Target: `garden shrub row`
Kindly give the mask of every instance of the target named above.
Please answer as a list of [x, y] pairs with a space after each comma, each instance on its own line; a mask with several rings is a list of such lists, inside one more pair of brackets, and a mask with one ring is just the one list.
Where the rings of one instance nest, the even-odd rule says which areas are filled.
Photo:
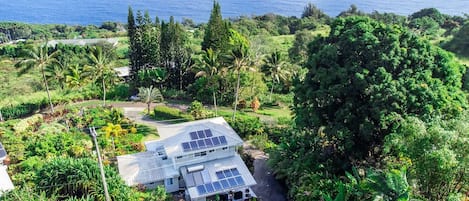
[[[0, 110], [4, 119], [6, 120], [20, 118], [31, 115], [40, 110], [48, 107], [49, 103], [46, 92], [39, 92], [34, 94], [26, 96], [20, 97], [14, 97], [14, 99], [6, 99], [0, 102]], [[74, 90], [76, 91], [51, 92], [52, 103], [56, 105], [68, 103], [76, 101], [94, 99], [100, 97], [100, 91], [92, 88], [85, 88], [79, 91]]]
[[183, 112], [176, 108], [173, 108], [165, 106], [156, 106], [153, 111], [153, 113], [151, 116], [153, 119], [158, 120], [167, 120], [176, 119], [181, 120], [177, 122], [193, 121], [194, 119], [191, 115], [185, 114]]

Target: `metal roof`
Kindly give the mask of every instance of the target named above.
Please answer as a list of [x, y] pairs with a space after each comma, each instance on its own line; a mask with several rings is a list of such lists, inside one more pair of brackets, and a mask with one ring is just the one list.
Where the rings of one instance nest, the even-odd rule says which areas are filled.
[[197, 148], [189, 149], [183, 147], [183, 143], [186, 143], [194, 141], [191, 133], [199, 131], [210, 130], [211, 135], [210, 139], [214, 138], [226, 140], [226, 143], [223, 143], [223, 146], [241, 146], [243, 142], [241, 138], [237, 134], [222, 117], [217, 117], [208, 119], [194, 121], [176, 124], [161, 126], [157, 127], [158, 133], [160, 135], [160, 139], [154, 141], [150, 141], [145, 143], [148, 151], [155, 151], [150, 149], [157, 146], [154, 144], [164, 145], [165, 150], [168, 157], [174, 157], [184, 155], [193, 152], [198, 152], [213, 149], [214, 146], [197, 146]]
[[170, 178], [179, 174], [173, 167], [170, 159], [164, 160], [161, 159], [156, 152], [147, 151], [149, 152], [144, 152], [133, 154], [118, 156], [117, 155], [119, 173], [127, 185], [133, 186], [139, 184], [145, 184], [149, 183], [163, 180], [166, 178]]
[[204, 167], [202, 171], [188, 173], [186, 167], [183, 167], [181, 171], [184, 179], [186, 182], [187, 188], [191, 198], [194, 199], [200, 198], [231, 191], [234, 190], [247, 188], [256, 184], [256, 182], [239, 155], [235, 154], [234, 156], [222, 159], [201, 163]]

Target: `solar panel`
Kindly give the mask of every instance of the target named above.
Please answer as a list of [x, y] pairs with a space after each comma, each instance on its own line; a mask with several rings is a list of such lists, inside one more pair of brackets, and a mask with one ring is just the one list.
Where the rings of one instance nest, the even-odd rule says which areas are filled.
[[205, 147], [205, 141], [203, 140], [199, 140], [197, 141], [199, 148], [201, 148]]
[[197, 150], [198, 148], [197, 142], [195, 141], [191, 141], [190, 143], [192, 151], [193, 150]]
[[233, 187], [237, 186], [236, 180], [233, 178], [229, 178], [228, 181], [231, 187]]
[[183, 149], [184, 152], [193, 151], [201, 149], [214, 147], [222, 145], [227, 145], [227, 141], [225, 136], [221, 136], [211, 137], [209, 136], [213, 136], [210, 130], [206, 129], [208, 130], [203, 130], [195, 132], [190, 132], [190, 134], [192, 141], [182, 143]]
[[189, 135], [190, 133], [191, 140], [195, 140], [198, 139], [198, 136], [196, 132], [190, 132]]
[[220, 183], [221, 182], [216, 181], [214, 183], [213, 181], [213, 186], [216, 191], [219, 191], [223, 189]]
[[225, 136], [219, 136], [220, 143], [223, 145], [226, 145], [227, 143]]
[[182, 143], [182, 144], [184, 151], [190, 151], [191, 147], [190, 149], [190, 144], [187, 142], [186, 142]]
[[240, 176], [236, 176], [238, 177], [235, 177], [236, 182], [237, 180], [238, 185], [245, 185], [245, 183], [242, 177]]
[[230, 186], [227, 180], [223, 179], [225, 180], [220, 180], [221, 185], [222, 183], [223, 189], [225, 189], [230, 187]]
[[229, 170], [224, 170], [223, 172], [226, 178], [227, 177], [231, 177], [232, 175], [230, 170], [228, 169]]
[[233, 175], [233, 176], [237, 176], [240, 175], [239, 170], [238, 172], [237, 168], [233, 168], [232, 170], [231, 168], [231, 171]]
[[207, 183], [209, 184], [205, 184], [205, 187], [208, 193], [214, 192], [215, 190], [212, 185], [212, 183]]
[[217, 177], [220, 181], [220, 179], [224, 179], [225, 177], [222, 171], [217, 171], [219, 172], [216, 172]]
[[204, 194], [208, 193], [207, 192], [204, 185], [199, 185], [198, 187], [197, 185], [197, 190], [200, 195]]
[[197, 131], [197, 132], [199, 139], [205, 138], [205, 135], [203, 130], [199, 130], [201, 131]]
[[214, 147], [215, 146], [221, 145], [220, 144], [220, 142], [218, 137], [213, 137], [212, 139]]
[[[197, 186], [197, 189], [200, 195], [205, 194], [221, 191], [233, 188], [234, 187], [245, 185], [245, 183], [242, 177], [240, 176], [236, 176], [238, 177], [232, 177], [219, 180], [220, 181], [211, 182], [203, 184]], [[223, 173], [223, 170], [218, 172]]]
[[206, 148], [207, 147], [212, 147], [213, 145], [212, 141], [210, 140], [212, 139], [205, 139]]
[[205, 131], [206, 137], [212, 137], [213, 135], [210, 129], [206, 129]]

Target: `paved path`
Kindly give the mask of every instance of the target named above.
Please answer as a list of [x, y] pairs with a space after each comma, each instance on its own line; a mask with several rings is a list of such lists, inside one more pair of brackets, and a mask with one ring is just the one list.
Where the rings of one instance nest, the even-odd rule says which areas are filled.
[[284, 186], [278, 181], [275, 178], [269, 166], [268, 168], [267, 161], [268, 157], [264, 152], [259, 150], [248, 143], [245, 142], [243, 145], [243, 150], [254, 158], [254, 173], [253, 175], [258, 184], [254, 186], [253, 185], [252, 189], [261, 200], [266, 201], [286, 201], [286, 194], [287, 192]]
[[141, 107], [136, 106], [132, 107], [120, 107], [122, 108], [124, 112], [124, 116], [125, 116], [134, 121], [138, 123], [143, 124], [149, 126], [155, 127], [166, 125], [169, 123], [165, 122], [158, 122], [143, 114], [143, 111], [147, 108], [145, 107]]

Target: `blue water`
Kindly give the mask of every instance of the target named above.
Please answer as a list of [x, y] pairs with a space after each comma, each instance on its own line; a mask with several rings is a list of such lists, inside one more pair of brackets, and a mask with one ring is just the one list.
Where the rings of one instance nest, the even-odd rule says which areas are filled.
[[[19, 21], [23, 22], [44, 24], [48, 23], [63, 24], [78, 24], [83, 25], [90, 24], [94, 24], [98, 25], [105, 21], [112, 21], [127, 22], [127, 16], [128, 6], [131, 5], [134, 10], [148, 10], [153, 17], [157, 15], [162, 19], [168, 19], [170, 15], [175, 17], [178, 21], [184, 18], [190, 18], [197, 22], [206, 22], [213, 4], [213, 0], [0, 0], [0, 21]], [[342, 11], [348, 9], [351, 4], [357, 5], [359, 9], [369, 13], [375, 10], [382, 12], [391, 12], [403, 15], [408, 15], [423, 8], [433, 7], [437, 8], [443, 13], [454, 15], [462, 15], [469, 12], [469, 0], [350, 0], [219, 0], [222, 8], [223, 17], [234, 17], [242, 15], [259, 15], [271, 12], [287, 16], [300, 16], [304, 7], [308, 2], [312, 2], [329, 15], [335, 16]]]

